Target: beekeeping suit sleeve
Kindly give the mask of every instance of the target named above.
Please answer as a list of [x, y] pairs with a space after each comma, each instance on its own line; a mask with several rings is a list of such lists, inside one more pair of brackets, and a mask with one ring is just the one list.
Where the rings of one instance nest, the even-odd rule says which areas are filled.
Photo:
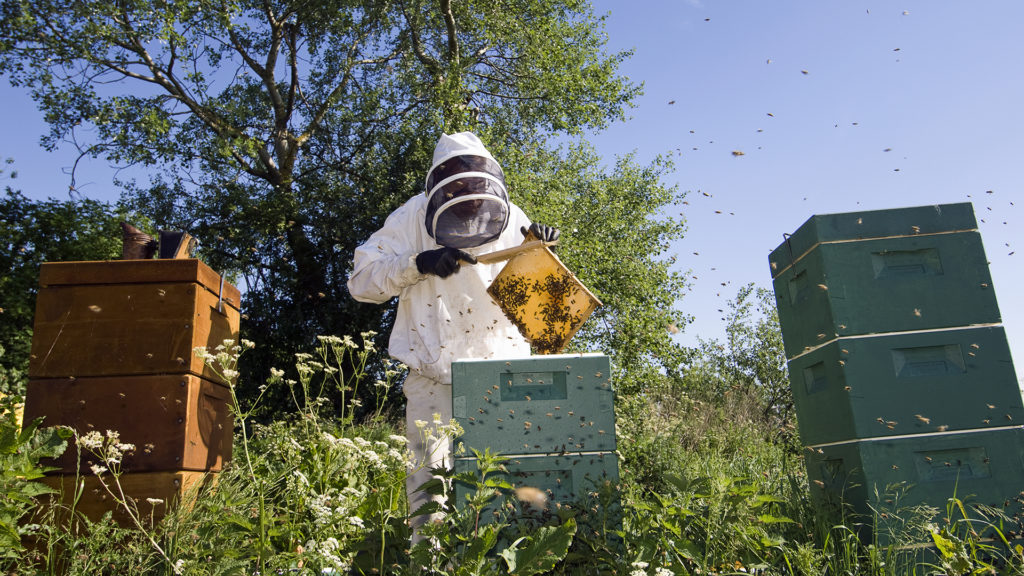
[[418, 195], [390, 214], [381, 229], [376, 232], [362, 245], [355, 249], [353, 268], [348, 280], [348, 290], [356, 301], [381, 304], [400, 294], [403, 289], [424, 279], [425, 275], [418, 271], [415, 260], [417, 255], [428, 247], [422, 246], [421, 234], [416, 234], [416, 230], [423, 227], [415, 204], [423, 204]]

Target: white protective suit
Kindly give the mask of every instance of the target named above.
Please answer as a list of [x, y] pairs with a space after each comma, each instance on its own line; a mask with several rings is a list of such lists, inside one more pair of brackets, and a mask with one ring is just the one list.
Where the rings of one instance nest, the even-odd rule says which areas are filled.
[[[361, 302], [383, 303], [398, 295], [399, 302], [389, 345], [389, 354], [409, 367], [410, 373], [403, 386], [407, 400], [407, 432], [414, 457], [427, 466], [407, 478], [406, 486], [412, 512], [431, 498], [417, 489], [430, 478], [429, 469], [449, 462], [448, 442], [424, 442], [414, 424], [418, 419], [430, 423], [434, 414], [440, 414], [442, 422], [447, 423], [451, 417], [451, 362], [463, 358], [510, 358], [530, 356], [530, 346], [490, 297], [486, 290], [505, 263], [487, 265], [462, 262], [459, 270], [446, 278], [418, 272], [416, 258], [420, 252], [442, 248], [426, 230], [425, 216], [428, 199], [427, 194], [419, 194], [409, 200], [387, 218], [382, 228], [356, 249], [348, 287], [352, 297]], [[507, 226], [496, 239], [480, 246], [462, 249], [474, 256], [520, 245], [524, 239], [521, 229], [532, 223], [518, 207], [509, 203]], [[434, 166], [454, 154], [473, 154], [492, 158], [474, 134], [464, 133], [451, 136], [443, 135], [434, 153]]]

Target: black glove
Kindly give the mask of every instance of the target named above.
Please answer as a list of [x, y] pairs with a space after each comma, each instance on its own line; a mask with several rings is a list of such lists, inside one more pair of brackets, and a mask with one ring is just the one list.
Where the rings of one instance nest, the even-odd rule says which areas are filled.
[[423, 274], [433, 274], [442, 278], [446, 278], [458, 270], [460, 260], [473, 264], [477, 263], [476, 258], [464, 251], [448, 247], [436, 249], [422, 252], [416, 256], [416, 263], [418, 271]]
[[527, 230], [527, 227], [521, 227], [521, 231], [524, 236], [531, 234], [538, 239], [548, 242], [552, 242], [557, 241], [560, 235], [560, 231], [556, 228], [538, 223], [532, 223]]

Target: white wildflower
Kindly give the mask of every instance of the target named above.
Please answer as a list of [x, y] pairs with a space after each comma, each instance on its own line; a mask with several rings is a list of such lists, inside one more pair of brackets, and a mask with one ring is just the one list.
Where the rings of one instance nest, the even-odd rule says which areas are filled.
[[675, 576], [673, 572], [665, 567], [659, 567], [655, 569], [654, 576]]
[[94, 430], [87, 433], [83, 436], [79, 436], [77, 441], [78, 445], [89, 450], [95, 450], [100, 448], [103, 443], [103, 438], [99, 431]]
[[238, 378], [240, 374], [238, 371], [232, 369], [225, 368], [223, 371], [223, 377], [228, 380], [234, 380]]
[[284, 370], [278, 369], [273, 367], [270, 369], [271, 379], [275, 381], [282, 379], [285, 373]]
[[99, 476], [108, 471], [108, 469], [104, 466], [95, 464], [91, 466], [91, 470], [94, 475]]
[[353, 516], [349, 518], [349, 522], [353, 525], [357, 527], [362, 528], [364, 527], [364, 522], [360, 517], [356, 516]]
[[146, 498], [147, 503], [148, 503], [153, 506], [158, 506], [156, 505], [164, 504], [164, 500], [163, 499], [153, 498]]
[[398, 435], [389, 435], [389, 439], [401, 445], [404, 445], [408, 443], [408, 439], [404, 436]]

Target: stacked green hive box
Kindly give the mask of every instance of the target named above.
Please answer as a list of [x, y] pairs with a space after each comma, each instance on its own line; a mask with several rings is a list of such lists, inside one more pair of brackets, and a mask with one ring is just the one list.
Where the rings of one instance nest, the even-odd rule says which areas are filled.
[[[507, 360], [465, 360], [452, 363], [453, 415], [465, 431], [454, 443], [466, 448], [455, 460], [456, 472], [475, 471], [478, 466], [472, 450], [497, 452], [506, 458], [507, 477], [516, 488], [529, 487], [544, 491], [549, 501], [567, 502], [580, 497], [603, 482], [618, 480], [614, 410], [614, 393], [610, 378], [610, 362], [607, 356], [596, 354], [562, 354]], [[456, 500], [461, 506], [468, 490], [466, 486], [456, 485]]]
[[[1024, 409], [972, 205], [967, 203], [813, 216], [770, 254], [770, 265], [801, 438], [808, 447], [807, 470], [818, 501], [840, 498], [866, 514], [870, 498], [896, 481], [914, 485], [904, 503], [926, 503], [941, 507], [955, 492], [1001, 503], [1020, 492], [1009, 487], [1024, 474], [1021, 446]], [[941, 462], [936, 470], [924, 463]]]
[[[1011, 514], [1020, 512], [1021, 473], [1024, 460], [1024, 427], [1014, 426], [995, 429], [930, 434], [915, 436], [872, 439], [826, 445], [807, 451], [806, 461], [811, 490], [816, 501], [837, 505], [844, 503], [852, 506], [859, 514], [872, 515], [872, 506], [879, 512], [895, 512], [920, 503], [943, 509], [947, 500], [955, 495], [963, 500], [998, 508], [1005, 507]], [[895, 487], [902, 484], [911, 488], [905, 491]]]
[[[805, 228], [811, 223], [822, 224], [813, 219], [772, 253], [772, 261], [778, 268], [773, 280], [787, 357], [793, 357], [841, 336], [910, 331], [1000, 323], [1000, 317], [980, 236], [977, 230], [954, 230], [966, 224], [960, 221], [951, 222], [948, 230], [931, 233], [896, 236], [902, 226], [894, 225], [887, 238], [858, 238], [850, 233], [828, 235], [809, 250], [786, 264], [793, 239], [806, 235]], [[873, 218], [872, 213], [861, 213], [860, 220]]]
[[1024, 422], [1024, 410], [1004, 330], [997, 326], [836, 338], [811, 352], [792, 358], [788, 363], [800, 435], [805, 444], [814, 445], [877, 437], [1000, 427]]

